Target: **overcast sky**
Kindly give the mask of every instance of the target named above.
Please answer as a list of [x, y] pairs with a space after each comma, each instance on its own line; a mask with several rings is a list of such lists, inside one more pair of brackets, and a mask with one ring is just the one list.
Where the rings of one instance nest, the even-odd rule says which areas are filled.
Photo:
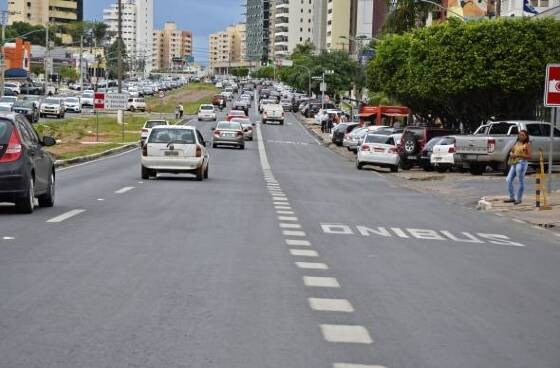
[[[208, 40], [208, 34], [222, 30], [227, 26], [242, 21], [244, 9], [241, 5], [246, 0], [154, 0], [155, 25], [156, 29], [161, 28], [166, 21], [176, 21], [179, 28], [193, 31], [194, 37], [194, 55], [197, 62], [207, 64]], [[84, 18], [87, 20], [102, 20], [103, 9], [117, 0], [84, 0]], [[0, 0], [0, 8], [4, 10], [7, 6], [7, 0]]]

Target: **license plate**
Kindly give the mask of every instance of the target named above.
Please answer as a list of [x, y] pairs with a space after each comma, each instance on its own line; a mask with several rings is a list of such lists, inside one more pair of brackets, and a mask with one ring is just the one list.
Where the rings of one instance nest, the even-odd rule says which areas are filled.
[[235, 134], [231, 133], [225, 135], [228, 137], [235, 137]]
[[473, 161], [477, 160], [477, 157], [479, 156], [475, 155], [466, 155], [466, 160], [470, 160]]
[[177, 151], [165, 151], [165, 156], [178, 156], [179, 152]]
[[442, 157], [432, 157], [433, 161], [441, 161], [442, 159]]
[[408, 156], [408, 160], [409, 159], [413, 160], [416, 159], [416, 156]]

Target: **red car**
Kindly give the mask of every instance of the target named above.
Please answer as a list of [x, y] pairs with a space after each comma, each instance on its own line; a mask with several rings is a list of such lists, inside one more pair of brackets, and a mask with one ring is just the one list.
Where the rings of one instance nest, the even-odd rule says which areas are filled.
[[230, 110], [226, 118], [227, 121], [229, 121], [234, 118], [245, 118], [246, 116], [245, 112], [241, 110]]

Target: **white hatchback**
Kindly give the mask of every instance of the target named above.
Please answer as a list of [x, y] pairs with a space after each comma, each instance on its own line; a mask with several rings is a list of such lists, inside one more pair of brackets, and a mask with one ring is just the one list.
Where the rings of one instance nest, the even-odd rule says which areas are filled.
[[356, 162], [356, 166], [360, 171], [364, 165], [373, 165], [383, 167], [389, 167], [392, 172], [397, 172], [400, 159], [397, 150], [395, 138], [391, 135], [377, 134], [372, 134], [370, 133], [365, 136], [358, 150]]
[[153, 127], [158, 126], [164, 125], [166, 126], [170, 125], [169, 121], [165, 120], [150, 120], [146, 121], [142, 129], [141, 134], [141, 144], [143, 145], [150, 133]]
[[433, 148], [432, 153], [430, 157], [430, 163], [435, 167], [438, 172], [444, 172], [452, 168], [456, 164], [455, 159], [455, 139], [452, 137], [443, 137]]
[[198, 120], [200, 121], [205, 120], [209, 120], [216, 121], [217, 119], [216, 111], [214, 106], [210, 104], [201, 104], [199, 108], [197, 115]]
[[170, 173], [175, 174], [190, 173], [195, 174], [198, 181], [208, 178], [209, 164], [209, 156], [203, 136], [195, 127], [174, 125], [172, 126], [163, 125], [153, 127], [142, 149], [141, 164], [141, 175], [142, 179], [148, 179], [157, 176], [158, 173]]

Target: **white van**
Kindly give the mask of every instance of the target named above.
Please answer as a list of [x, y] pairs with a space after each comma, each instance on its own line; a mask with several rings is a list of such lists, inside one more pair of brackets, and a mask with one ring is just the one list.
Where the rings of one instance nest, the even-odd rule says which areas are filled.
[[262, 117], [262, 123], [265, 124], [270, 121], [277, 121], [280, 125], [284, 125], [284, 110], [281, 104], [268, 104], [263, 106]]

